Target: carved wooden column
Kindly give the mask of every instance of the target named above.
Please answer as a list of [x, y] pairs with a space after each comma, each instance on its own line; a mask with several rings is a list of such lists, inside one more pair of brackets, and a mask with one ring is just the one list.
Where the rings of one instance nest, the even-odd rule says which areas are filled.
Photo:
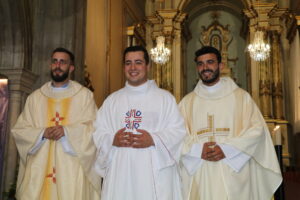
[[271, 56], [272, 62], [273, 80], [272, 85], [272, 93], [273, 111], [273, 115], [274, 119], [284, 119], [283, 112], [283, 90], [282, 79], [281, 74], [282, 74], [280, 58], [280, 44], [279, 46], [280, 40], [280, 36], [277, 31], [273, 31], [271, 34], [271, 40], [272, 52]]
[[166, 89], [175, 95], [174, 92], [175, 92], [174, 87], [174, 76], [173, 72], [176, 67], [173, 64], [173, 59], [176, 52], [174, 52], [173, 43], [174, 35], [174, 25], [173, 23], [175, 18], [177, 14], [177, 10], [161, 10], [157, 11], [158, 15], [161, 19], [162, 23], [161, 32], [161, 34], [165, 36], [165, 41], [166, 47], [168, 47], [171, 51], [171, 56], [170, 61], [166, 63], [167, 64], [160, 66], [163, 68], [161, 69], [162, 73], [161, 77], [162, 79], [162, 88]]
[[284, 43], [285, 37], [283, 33], [286, 28], [286, 20], [288, 16], [288, 9], [284, 8], [280, 8], [276, 5], [269, 13], [269, 26], [271, 46], [271, 53], [272, 75], [272, 99], [273, 119], [268, 123], [269, 127], [273, 127], [280, 126], [281, 130], [282, 144], [282, 152], [283, 162], [285, 166], [289, 166], [290, 164], [291, 155], [289, 151], [288, 121], [285, 120], [285, 115], [283, 111], [284, 103], [283, 95], [284, 85], [282, 79], [282, 70], [283, 66], [282, 65], [285, 61], [282, 53], [282, 44]]
[[[271, 102], [271, 84], [269, 76], [270, 74], [270, 58], [263, 62], [257, 62], [250, 58], [250, 76], [251, 90], [250, 92], [253, 98], [260, 107], [264, 117], [269, 118], [271, 117], [271, 110], [270, 106]], [[251, 8], [243, 10], [245, 14], [249, 20], [249, 28], [250, 32], [249, 37], [249, 43], [253, 41], [255, 32], [259, 29], [263, 29], [266, 34], [269, 29], [269, 12], [273, 9], [276, 4], [272, 3], [256, 3], [258, 2], [252, 4]], [[268, 106], [263, 104], [268, 103]]]
[[183, 33], [182, 24], [186, 18], [186, 14], [178, 11], [172, 20], [173, 25], [172, 32], [168, 30], [164, 29], [164, 33], [168, 33], [170, 39], [173, 38], [170, 42], [172, 46], [171, 51], [172, 49], [172, 55], [170, 65], [170, 69], [172, 69], [170, 76], [172, 76], [172, 82], [170, 86], [172, 87], [173, 91], [172, 91], [177, 101], [180, 101], [183, 95], [184, 87], [183, 79], [184, 57], [183, 52], [182, 50], [186, 41], [185, 41], [183, 37]]
[[179, 10], [158, 10], [155, 16], [151, 16], [147, 18], [148, 26], [147, 33], [151, 35], [153, 45], [149, 49], [155, 46], [154, 42], [157, 36], [165, 36], [165, 46], [171, 50], [171, 56], [170, 61], [163, 65], [158, 65], [152, 62], [152, 78], [156, 81], [159, 86], [170, 91], [172, 93], [173, 93], [177, 101], [179, 101], [183, 94], [183, 75], [182, 71], [183, 67], [183, 57], [182, 50], [184, 41], [182, 35], [182, 24], [186, 17], [186, 14], [178, 11]]
[[269, 128], [271, 133], [277, 125], [280, 126], [281, 130], [283, 153], [282, 153], [284, 165], [289, 166], [290, 155], [288, 145], [288, 131], [287, 126], [288, 122], [284, 120], [283, 105], [284, 105], [283, 98], [283, 86], [281, 74], [282, 68], [281, 64], [283, 61], [282, 55], [280, 54], [281, 48], [281, 33], [285, 26], [284, 19], [287, 9], [282, 8], [278, 8], [277, 4], [273, 3], [254, 3], [251, 8], [244, 11], [250, 22], [249, 26], [250, 32], [250, 42], [252, 41], [255, 31], [259, 28], [264, 30], [267, 35], [264, 41], [268, 41], [271, 46], [271, 55], [265, 62], [257, 62], [251, 59], [250, 63], [251, 77], [251, 86], [252, 90], [251, 93], [255, 100], [258, 104]]
[[260, 73], [259, 80], [259, 89], [260, 105], [261, 111], [265, 119], [268, 119], [272, 118], [272, 110], [271, 103], [272, 99], [271, 88], [271, 72], [270, 68], [269, 59], [268, 59], [265, 61], [259, 62], [259, 75]]
[[[161, 35], [161, 18], [160, 18], [156, 15], [152, 16], [148, 16], [147, 18], [147, 21], [145, 25], [146, 27], [146, 42], [148, 51], [150, 54], [150, 49], [155, 47], [156, 45], [156, 43], [154, 42], [157, 36]], [[158, 86], [158, 87], [162, 88], [162, 65], [157, 65], [156, 63], [152, 62], [151, 63], [151, 68], [150, 78], [155, 80]]]

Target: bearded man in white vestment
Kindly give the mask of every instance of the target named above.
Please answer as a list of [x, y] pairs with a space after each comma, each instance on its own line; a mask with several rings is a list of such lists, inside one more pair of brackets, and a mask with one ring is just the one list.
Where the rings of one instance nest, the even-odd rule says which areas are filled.
[[127, 48], [124, 52], [124, 70], [127, 81], [125, 87], [110, 95], [104, 102], [97, 114], [96, 120], [94, 124], [96, 129], [93, 135], [94, 141], [99, 151], [95, 165], [96, 171], [104, 178], [103, 187], [101, 198], [105, 200], [178, 200], [182, 199], [178, 165], [182, 143], [185, 136], [184, 120], [181, 116], [174, 98], [170, 93], [162, 89], [158, 88], [155, 82], [147, 79], [147, 75], [149, 68], [149, 57], [145, 48], [141, 46], [133, 46]]
[[182, 165], [182, 173], [184, 193], [184, 199], [195, 200], [270, 200], [272, 196], [282, 181], [282, 177], [272, 141], [268, 129], [262, 116], [258, 108], [248, 93], [239, 87], [228, 77], [220, 78], [220, 71], [223, 67], [220, 52], [212, 47], [206, 46], [195, 52], [195, 59], [200, 79], [193, 92], [184, 97], [179, 105], [181, 111], [185, 119], [188, 135], [183, 148]]
[[48, 82], [34, 92], [28, 97], [23, 111], [19, 117], [12, 131], [20, 157], [20, 164], [17, 185], [16, 196], [18, 200], [100, 200], [101, 179], [92, 168], [95, 160], [96, 153], [96, 149], [92, 139], [93, 125], [97, 110], [93, 95], [89, 90], [78, 83], [70, 80], [70, 76], [74, 69], [74, 54], [65, 48], [57, 48], [52, 52], [51, 59], [50, 70], [52, 81]]

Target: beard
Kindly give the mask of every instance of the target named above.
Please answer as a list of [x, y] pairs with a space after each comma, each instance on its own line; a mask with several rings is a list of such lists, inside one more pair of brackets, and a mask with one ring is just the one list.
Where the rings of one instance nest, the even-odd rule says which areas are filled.
[[[66, 71], [65, 72], [58, 68], [54, 70], [53, 70], [50, 72], [52, 80], [56, 82], [63, 82], [68, 78], [69, 74], [69, 69]], [[55, 75], [55, 72], [63, 72], [63, 74], [61, 75]]]
[[[219, 68], [214, 71], [210, 69], [202, 70], [202, 71], [198, 73], [200, 78], [204, 84], [209, 84], [213, 83], [219, 78], [220, 74], [220, 70]], [[212, 78], [206, 78], [204, 74], [206, 72], [210, 72], [214, 74], [210, 77]]]

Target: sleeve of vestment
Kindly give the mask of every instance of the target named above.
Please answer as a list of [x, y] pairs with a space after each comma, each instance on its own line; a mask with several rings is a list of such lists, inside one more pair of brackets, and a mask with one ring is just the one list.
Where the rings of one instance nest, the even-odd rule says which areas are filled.
[[59, 141], [62, 145], [64, 152], [69, 154], [73, 156], [76, 156], [76, 154], [74, 150], [71, 145], [67, 136], [68, 134], [65, 128], [64, 127], [64, 131], [65, 135], [59, 139]]
[[182, 147], [183, 141], [186, 134], [184, 125], [184, 121], [179, 111], [178, 107], [174, 98], [169, 96], [164, 106], [165, 110], [161, 111], [164, 112], [162, 122], [162, 128], [156, 132], [151, 133], [155, 143], [154, 153], [155, 167], [159, 170], [172, 165], [179, 162], [180, 154]]
[[16, 144], [20, 157], [20, 161], [25, 165], [27, 157], [30, 151], [34, 146], [37, 142], [41, 133], [44, 129], [46, 127], [39, 127], [35, 122], [36, 120], [34, 114], [35, 116], [35, 108], [36, 102], [34, 102], [34, 98], [31, 94], [27, 99], [23, 111], [18, 118], [16, 123], [12, 130], [12, 133], [14, 137]]
[[258, 107], [256, 105], [249, 94], [240, 90], [237, 94], [237, 105], [239, 109], [235, 115], [236, 119], [234, 130], [234, 133], [224, 141], [224, 143], [231, 146], [253, 158], [255, 161], [265, 168], [273, 171], [280, 174], [280, 171], [271, 137], [267, 126], [264, 119], [261, 114]]
[[203, 144], [197, 142], [198, 140], [196, 135], [191, 134], [191, 128], [189, 124], [189, 113], [186, 113], [186, 112], [183, 100], [183, 101], [179, 103], [179, 109], [185, 120], [185, 126], [187, 133], [182, 150], [182, 154], [181, 161], [184, 167], [190, 176], [192, 176], [201, 166], [203, 162], [202, 158], [201, 158], [203, 146]]
[[44, 130], [40, 133], [40, 136], [39, 136], [37, 141], [31, 149], [30, 148], [29, 154], [33, 155], [34, 154], [40, 149], [45, 142], [46, 140], [47, 139], [43, 138]]
[[111, 161], [111, 157], [113, 149], [112, 145], [114, 136], [115, 135], [113, 127], [111, 115], [111, 111], [109, 106], [109, 102], [110, 98], [109, 98], [105, 100], [103, 104], [100, 108], [97, 113], [95, 122], [94, 123], [95, 131], [93, 135], [94, 142], [97, 148], [97, 156], [95, 164], [95, 168], [98, 174], [100, 174], [103, 178], [105, 175], [106, 169], [108, 168]]
[[229, 145], [223, 144], [219, 144], [220, 148], [222, 149], [225, 156], [225, 158], [221, 160], [228, 165], [230, 167], [236, 172], [239, 172], [243, 167], [249, 160], [251, 157], [237, 149]]
[[96, 148], [93, 142], [92, 135], [94, 130], [93, 126], [93, 122], [95, 119], [97, 108], [92, 93], [86, 89], [85, 89], [80, 96], [80, 100], [77, 109], [79, 109], [78, 113], [74, 118], [73, 123], [68, 125], [64, 126], [66, 136], [71, 147], [75, 152], [78, 157], [81, 164], [88, 178], [91, 182], [95, 186], [98, 191], [100, 187], [100, 178], [95, 174], [95, 170], [93, 169], [93, 165], [95, 161], [96, 155]]

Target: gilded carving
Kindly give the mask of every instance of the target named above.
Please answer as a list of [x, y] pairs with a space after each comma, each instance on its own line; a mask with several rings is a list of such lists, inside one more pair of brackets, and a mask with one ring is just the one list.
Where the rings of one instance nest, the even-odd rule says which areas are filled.
[[220, 13], [218, 11], [214, 11], [211, 15], [213, 19], [213, 21], [208, 27], [202, 26], [201, 34], [199, 39], [201, 44], [207, 46], [212, 46], [216, 48], [221, 52], [222, 56], [222, 60], [224, 64], [224, 68], [222, 72], [222, 75], [229, 76], [233, 77], [232, 71], [228, 64], [228, 62], [234, 61], [235, 64], [237, 59], [239, 58], [228, 58], [228, 48], [233, 39], [233, 37], [230, 33], [229, 26], [230, 28], [229, 24], [228, 24], [224, 26], [223, 25], [219, 23], [218, 18], [220, 17]]
[[278, 83], [273, 83], [272, 92], [272, 96], [274, 97], [278, 97], [282, 98], [283, 96], [282, 82], [276, 82]]
[[259, 83], [259, 92], [260, 96], [266, 95], [270, 95], [271, 93], [271, 85], [269, 80], [260, 80]]
[[145, 38], [146, 33], [144, 24], [140, 23], [139, 23], [132, 26], [127, 27], [127, 46], [141, 45], [144, 46], [146, 45]]

